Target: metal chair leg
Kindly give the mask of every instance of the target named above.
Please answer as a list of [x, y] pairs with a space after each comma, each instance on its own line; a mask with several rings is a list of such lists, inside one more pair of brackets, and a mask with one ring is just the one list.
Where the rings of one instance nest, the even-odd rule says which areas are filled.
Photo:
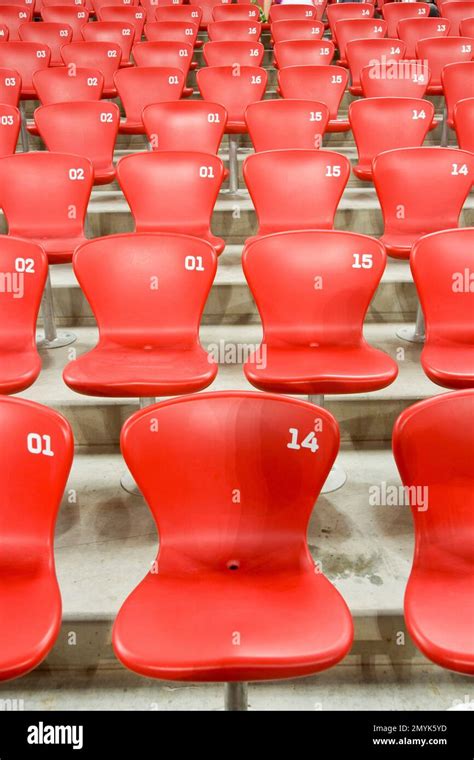
[[[321, 490], [322, 494], [330, 493], [342, 487], [347, 479], [347, 474], [343, 468], [336, 459], [326, 480]], [[307, 398], [311, 403], [324, 408], [324, 394], [319, 394], [317, 395], [311, 395]]]
[[248, 711], [248, 684], [245, 682], [230, 682], [225, 684], [225, 711]]
[[229, 189], [224, 195], [229, 198], [235, 198], [237, 199], [241, 197], [239, 193], [239, 179], [238, 156], [238, 150], [240, 138], [240, 134], [229, 134]]
[[[141, 492], [133, 477], [127, 469], [127, 472], [121, 477], [120, 482], [122, 488], [128, 493], [135, 496], [142, 496]], [[153, 397], [148, 398], [142, 397], [139, 400], [140, 409], [143, 409], [154, 404], [157, 400]]]
[[20, 131], [21, 137], [22, 148], [23, 152], [29, 152], [29, 133], [27, 127], [26, 106], [25, 101], [22, 100], [19, 107], [21, 119]]
[[74, 333], [66, 332], [57, 333], [55, 322], [53, 296], [49, 269], [41, 304], [41, 312], [43, 320], [44, 337], [36, 341], [38, 348], [52, 349], [64, 347], [76, 341], [77, 337]]
[[403, 340], [415, 343], [423, 343], [425, 340], [425, 327], [424, 316], [420, 305], [418, 303], [416, 321], [415, 326], [411, 325], [403, 327], [396, 331], [396, 335]]

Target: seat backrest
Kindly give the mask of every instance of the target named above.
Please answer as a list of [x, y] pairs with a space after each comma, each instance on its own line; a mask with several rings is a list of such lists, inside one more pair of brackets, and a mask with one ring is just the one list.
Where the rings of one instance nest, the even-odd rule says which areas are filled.
[[17, 107], [11, 105], [0, 103], [0, 156], [12, 155], [16, 149], [21, 122], [20, 112]]
[[162, 101], [179, 100], [184, 84], [184, 76], [181, 69], [169, 67], [132, 67], [117, 71], [114, 78], [115, 84], [128, 120], [139, 123], [141, 122], [143, 109], [150, 104]]
[[329, 107], [330, 119], [336, 119], [341, 101], [345, 92], [348, 80], [348, 70], [342, 67], [326, 65], [313, 65], [311, 66], [291, 66], [287, 68], [281, 68], [278, 74], [279, 87], [284, 98], [294, 98], [309, 99], [324, 103]]
[[450, 37], [436, 37], [419, 40], [416, 46], [417, 58], [426, 60], [431, 72], [431, 77], [430, 86], [434, 86], [441, 85], [441, 74], [445, 65], [452, 63], [466, 61], [471, 61], [474, 57], [474, 40], [470, 38], [448, 36]]
[[81, 42], [74, 42], [64, 46], [61, 50], [61, 55], [66, 66], [73, 64], [81, 68], [91, 68], [98, 69], [102, 74], [104, 78], [104, 89], [107, 90], [114, 88], [114, 74], [119, 68], [121, 60], [122, 48], [116, 43], [101, 41], [83, 41]]
[[470, 18], [465, 18], [460, 22], [459, 27], [459, 32], [460, 36], [469, 37], [474, 38], [474, 17]]
[[326, 13], [331, 33], [331, 37], [336, 42], [337, 40], [335, 24], [342, 19], [367, 18], [372, 18], [374, 15], [374, 5], [370, 2], [346, 2], [342, 3], [329, 3], [326, 8]]
[[32, 20], [32, 10], [31, 6], [23, 5], [0, 5], [0, 24], [8, 28], [8, 37], [9, 41], [17, 41], [20, 39], [18, 30], [21, 25]]
[[451, 29], [450, 33], [452, 36], [461, 34], [460, 29], [460, 23], [465, 19], [474, 18], [474, 4], [473, 0], [450, 0], [447, 2], [440, 2], [439, 7], [441, 14], [444, 18], [448, 19], [451, 25]]
[[99, 21], [86, 24], [82, 29], [82, 34], [85, 41], [90, 42], [103, 42], [107, 43], [111, 42], [119, 45], [121, 52], [121, 63], [129, 61], [131, 49], [134, 42], [135, 33], [135, 29], [134, 25], [128, 22], [114, 21]]
[[329, 119], [329, 109], [325, 104], [316, 101], [289, 99], [272, 99], [258, 102], [248, 106], [245, 113], [245, 117], [249, 133], [256, 152], [280, 149], [319, 149], [322, 145], [322, 138]]
[[212, 13], [213, 21], [224, 21], [239, 20], [246, 21], [248, 20], [258, 22], [260, 21], [260, 15], [259, 10], [255, 4], [245, 3], [240, 4], [224, 5], [219, 4], [214, 7]]
[[[466, 558], [466, 568], [472, 561], [472, 540], [474, 505], [474, 476], [472, 464], [474, 445], [474, 427], [466, 423], [474, 413], [474, 390], [441, 394], [412, 405], [403, 411], [396, 421], [393, 432], [393, 453], [403, 484], [407, 487], [414, 521], [416, 541], [414, 563], [421, 561], [424, 549], [438, 546], [437, 557], [441, 559], [441, 547], [450, 548], [458, 558]], [[428, 503], [421, 508], [419, 500], [420, 488], [428, 491]]]
[[382, 38], [378, 39], [352, 40], [346, 44], [346, 56], [350, 71], [352, 83], [352, 87], [360, 87], [360, 73], [363, 67], [370, 64], [374, 65], [378, 61], [383, 62], [388, 70], [394, 61], [398, 61], [405, 57], [405, 43], [398, 39]]
[[213, 11], [216, 6], [222, 4], [231, 4], [231, 0], [189, 0], [190, 5], [200, 8], [202, 12], [202, 16], [200, 22], [201, 26], [206, 26], [213, 21]]
[[67, 24], [72, 30], [72, 41], [75, 42], [83, 40], [81, 31], [82, 27], [89, 21], [89, 10], [82, 5], [76, 6], [57, 5], [59, 6], [42, 7], [41, 12], [41, 16], [44, 22], [63, 24]]
[[398, 33], [398, 24], [402, 19], [415, 18], [428, 18], [430, 10], [429, 3], [423, 2], [403, 2], [403, 4], [398, 2], [383, 3], [382, 10], [383, 18], [387, 21], [388, 25], [387, 35], [392, 38], [396, 37]]
[[298, 5], [290, 4], [272, 4], [270, 8], [269, 19], [270, 23], [276, 22], [282, 20], [301, 20], [314, 19], [321, 20], [323, 11], [321, 11], [321, 15], [318, 15], [316, 6], [305, 4]]
[[48, 150], [57, 153], [64, 153], [68, 152], [87, 157], [91, 162], [95, 170], [110, 167], [113, 157], [114, 149], [120, 121], [120, 110], [115, 103], [104, 101], [86, 101], [82, 102], [58, 103], [42, 106], [35, 111], [35, 122]]
[[1, 67], [0, 70], [0, 102], [8, 105], [17, 107], [19, 102], [21, 90], [21, 77], [15, 69]]
[[[183, 0], [140, 0], [140, 5], [146, 12], [148, 20], [154, 20], [155, 11], [160, 10], [163, 8], [167, 9], [170, 8], [173, 10], [176, 8], [182, 8]], [[176, 17], [176, 20], [180, 20], [180, 17]]]
[[[185, 5], [181, 4], [171, 5], [161, 4], [149, 12], [147, 17], [149, 22], [156, 21], [174, 21], [188, 23], [193, 23], [199, 27], [202, 17], [202, 9], [194, 5]], [[144, 4], [144, 0], [140, 1]]]
[[382, 210], [385, 226], [385, 233], [413, 233], [421, 235], [440, 230], [457, 227], [462, 207], [471, 188], [474, 176], [474, 154], [452, 148], [426, 147], [394, 149], [380, 154], [373, 160], [373, 179]]
[[9, 234], [18, 237], [29, 238], [74, 238], [83, 234], [84, 222], [93, 182], [93, 167], [89, 160], [78, 155], [53, 153], [42, 151], [12, 155], [0, 159], [0, 206], [3, 210], [7, 219]]
[[232, 42], [226, 41], [224, 42], [208, 42], [204, 44], [203, 49], [204, 58], [207, 66], [231, 66], [235, 64], [242, 66], [247, 66], [251, 65], [260, 66], [262, 62], [264, 54], [264, 45], [260, 42], [246, 42], [242, 41]]
[[0, 247], [0, 342], [3, 349], [12, 348], [21, 349], [26, 347], [35, 348], [35, 332], [37, 319], [48, 270], [48, 260], [42, 248], [33, 243], [2, 235]]
[[448, 36], [450, 28], [450, 23], [447, 19], [436, 17], [416, 17], [412, 18], [399, 20], [398, 29], [398, 37], [406, 43], [406, 52], [405, 54], [407, 58], [416, 58], [416, 45], [420, 39], [436, 37], [443, 37]]
[[387, 22], [382, 19], [364, 18], [357, 18], [355, 19], [343, 19], [336, 22], [336, 32], [340, 58], [344, 59], [346, 54], [346, 46], [349, 41], [356, 39], [382, 38], [387, 35]]
[[229, 121], [243, 121], [246, 107], [251, 103], [261, 100], [265, 92], [267, 80], [267, 73], [265, 69], [255, 66], [241, 66], [237, 76], [233, 66], [221, 66], [217, 67], [208, 67], [199, 69], [197, 73], [197, 83], [203, 98], [208, 101], [217, 102], [224, 106], [227, 112]]
[[155, 346], [196, 345], [202, 313], [217, 269], [216, 255], [210, 244], [195, 237], [170, 234], [122, 234], [95, 239], [80, 246], [74, 254], [73, 263], [74, 272], [90, 304], [98, 325], [101, 343], [109, 339], [125, 345], [141, 345], [146, 348], [148, 343]]
[[350, 175], [350, 161], [344, 156], [333, 151], [294, 149], [292, 150], [273, 150], [249, 155], [245, 160], [243, 172], [246, 183], [255, 208], [259, 224], [258, 235], [265, 235], [289, 230], [308, 229], [332, 229], [337, 207]]
[[335, 48], [334, 43], [330, 40], [325, 39], [323, 40], [288, 40], [275, 43], [274, 48], [275, 59], [279, 68], [296, 65], [298, 66], [313, 65], [329, 65], [334, 57]]
[[182, 21], [161, 21], [151, 22], [149, 21], [145, 24], [144, 31], [146, 39], [150, 41], [166, 41], [183, 42], [188, 43], [194, 46], [199, 28], [197, 23], [186, 22]]
[[293, 20], [282, 20], [271, 23], [271, 33], [274, 43], [286, 40], [298, 40], [296, 39], [318, 40], [322, 38], [324, 31], [324, 26], [323, 22], [314, 19], [304, 20], [291, 19]]
[[454, 108], [453, 118], [459, 147], [464, 150], [470, 151], [474, 153], [474, 98], [468, 98], [457, 102]]
[[385, 61], [375, 62], [363, 67], [360, 71], [360, 82], [363, 95], [368, 98], [375, 97], [413, 97], [423, 98], [429, 83], [431, 75], [429, 68], [421, 61], [402, 60], [398, 61], [392, 61], [387, 65]]
[[0, 68], [14, 69], [20, 75], [21, 81], [21, 94], [34, 92], [33, 77], [34, 73], [42, 69], [48, 68], [51, 54], [49, 49], [46, 45], [30, 42], [12, 41], [8, 41], [0, 44]]
[[386, 256], [382, 243], [374, 238], [350, 232], [312, 229], [281, 233], [258, 239], [245, 247], [243, 255], [243, 269], [261, 316], [265, 340], [269, 345], [304, 346], [313, 345], [360, 344], [365, 315], [385, 268]]
[[[160, 535], [159, 566], [171, 571], [202, 573], [216, 568], [238, 573], [239, 569], [262, 568], [268, 573], [291, 569], [315, 570], [306, 542], [307, 527], [316, 499], [329, 472], [339, 447], [339, 430], [334, 418], [327, 410], [316, 408], [306, 401], [265, 393], [228, 391], [216, 393], [200, 393], [166, 401], [132, 416], [122, 428], [121, 445], [123, 456], [154, 516]], [[152, 417], [157, 418], [160, 434], [150, 434]], [[179, 486], [172, 472], [180, 461]], [[301, 446], [292, 442], [296, 434], [302, 442]]]
[[210, 41], [258, 41], [261, 34], [261, 24], [259, 21], [233, 20], [231, 21], [214, 21], [208, 24], [207, 30]]
[[66, 66], [46, 69], [36, 72], [33, 76], [34, 85], [40, 101], [42, 105], [53, 103], [76, 101], [95, 101], [101, 99], [104, 82], [103, 74], [97, 69], [91, 68], [82, 68], [74, 66]]
[[72, 27], [65, 23], [51, 22], [41, 21], [43, 22], [28, 22], [21, 25], [18, 30], [20, 40], [30, 42], [37, 42], [48, 46], [51, 52], [50, 65], [62, 65], [60, 50], [62, 46], [72, 41], [73, 34]]
[[227, 117], [226, 111], [221, 105], [199, 100], [181, 100], [174, 102], [166, 102], [153, 104], [146, 107], [143, 112], [143, 121], [148, 139], [153, 150], [178, 151], [187, 151], [191, 143], [194, 150], [203, 153], [212, 153], [217, 154], [225, 128]]
[[48, 570], [54, 573], [54, 562], [52, 556], [55, 522], [72, 463], [74, 446], [72, 431], [66, 419], [51, 408], [23, 399], [0, 396], [0, 459], [8, 476], [3, 484], [0, 517], [2, 540], [2, 575], [7, 567], [10, 574], [21, 568], [22, 574], [37, 574], [41, 563], [45, 562], [44, 551], [50, 552]]
[[474, 97], [474, 61], [465, 61], [465, 62], [446, 64], [441, 73], [441, 77], [447, 110], [449, 123], [452, 123], [454, 108], [456, 104], [459, 100]]
[[211, 217], [224, 176], [224, 167], [221, 159], [217, 155], [186, 151], [158, 151], [130, 155], [123, 158], [117, 163], [117, 178], [134, 217], [137, 232], [157, 231], [180, 232], [203, 237], [209, 234]]
[[134, 28], [134, 42], [140, 41], [143, 34], [144, 25], [146, 21], [147, 15], [145, 9], [139, 6], [117, 6], [117, 7], [105, 5], [99, 10], [99, 20], [105, 22], [118, 22], [131, 24]]
[[191, 44], [180, 42], [163, 41], [155, 42], [146, 41], [135, 44], [133, 48], [133, 57], [137, 66], [154, 67], [171, 67], [180, 69], [186, 77], [189, 70], [193, 55], [193, 48]]
[[359, 157], [359, 163], [370, 166], [373, 158], [381, 152], [396, 148], [421, 146], [431, 126], [435, 111], [434, 106], [430, 101], [413, 98], [381, 97], [354, 100], [349, 107], [349, 119]]

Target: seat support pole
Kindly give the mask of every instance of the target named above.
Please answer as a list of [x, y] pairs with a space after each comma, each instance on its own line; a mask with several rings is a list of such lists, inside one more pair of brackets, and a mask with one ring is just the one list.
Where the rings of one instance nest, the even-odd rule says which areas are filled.
[[230, 682], [225, 684], [225, 711], [248, 711], [248, 684], [245, 682]]
[[447, 107], [445, 106], [443, 110], [442, 135], [441, 133], [441, 147], [447, 147], [448, 143], [448, 135], [449, 131], [448, 122], [448, 116]]
[[26, 105], [24, 100], [21, 100], [19, 105], [20, 115], [21, 116], [20, 129], [22, 148], [23, 152], [29, 152], [29, 135], [28, 131], [27, 126]]
[[229, 186], [228, 195], [237, 195], [239, 182], [238, 167], [238, 151], [240, 134], [229, 134]]
[[[128, 469], [127, 472], [121, 477], [120, 482], [121, 486], [124, 490], [132, 495], [136, 496], [140, 496], [142, 495], [134, 479]], [[139, 403], [140, 409], [144, 409], [151, 405], [155, 404], [156, 400], [154, 397], [139, 397]]]
[[[336, 459], [326, 480], [321, 490], [322, 494], [330, 493], [342, 487], [347, 479], [347, 474], [343, 468]], [[317, 406], [324, 408], [324, 394], [316, 394], [314, 395], [309, 395], [308, 398], [309, 402]]]
[[420, 305], [418, 302], [416, 321], [414, 329], [412, 325], [403, 327], [396, 331], [396, 335], [403, 340], [415, 343], [423, 343], [425, 340], [425, 325], [424, 316]]
[[48, 274], [42, 298], [41, 307], [41, 311], [43, 322], [44, 334], [44, 338], [37, 340], [37, 347], [49, 349], [64, 347], [76, 341], [76, 336], [74, 333], [64, 332], [58, 333], [56, 329], [54, 311], [54, 307], [50, 273], [48, 268]]

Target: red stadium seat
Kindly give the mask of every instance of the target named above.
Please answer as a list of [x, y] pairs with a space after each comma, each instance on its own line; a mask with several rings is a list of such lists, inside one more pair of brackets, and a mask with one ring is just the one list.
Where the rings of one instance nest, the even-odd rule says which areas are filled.
[[467, 61], [465, 62], [448, 64], [443, 69], [441, 73], [442, 86], [444, 92], [447, 109], [447, 122], [450, 127], [454, 128], [453, 114], [455, 105], [459, 100], [474, 97], [474, 61]]
[[193, 392], [207, 387], [217, 375], [217, 366], [199, 342], [199, 325], [206, 300], [216, 273], [216, 255], [209, 243], [186, 235], [162, 234], [131, 234], [109, 236], [93, 240], [79, 248], [74, 255], [74, 272], [91, 306], [99, 327], [100, 335], [98, 345], [66, 366], [63, 373], [64, 382], [78, 393], [104, 397], [152, 397]]
[[312, 19], [321, 20], [324, 9], [318, 13], [318, 9], [321, 5], [318, 6], [305, 4], [297, 5], [290, 4], [286, 5], [276, 4], [271, 4], [269, 18], [271, 23], [283, 20], [299, 20]]
[[41, 369], [41, 360], [38, 353], [35, 339], [37, 319], [48, 270], [47, 256], [40, 247], [31, 243], [2, 235], [0, 247], [0, 269], [3, 280], [0, 296], [0, 394], [18, 393], [29, 387], [37, 378]]
[[320, 40], [324, 32], [324, 24], [316, 20], [283, 20], [271, 23], [271, 32], [272, 38], [275, 43], [287, 40]]
[[[192, 45], [186, 43], [165, 41], [155, 42], [146, 41], [137, 43], [133, 48], [133, 55], [136, 65], [140, 67], [152, 67], [173, 68], [180, 69], [183, 75], [185, 83], [191, 65], [193, 54], [193, 49]], [[188, 97], [193, 94], [193, 87], [184, 87], [182, 91], [182, 97]]]
[[421, 146], [432, 124], [435, 109], [431, 102], [414, 98], [405, 98], [387, 97], [379, 98], [358, 99], [352, 102], [349, 107], [349, 119], [358, 153], [358, 164], [352, 168], [354, 173], [361, 180], [372, 180], [372, 161], [379, 153], [396, 148], [413, 147]]
[[398, 34], [398, 24], [402, 19], [421, 18], [428, 18], [430, 10], [429, 3], [423, 2], [389, 2], [382, 5], [382, 14], [388, 25], [387, 34], [390, 38], [395, 38]]
[[380, 61], [363, 67], [360, 72], [360, 79], [362, 94], [366, 97], [408, 97], [423, 98], [430, 80], [431, 72], [422, 61], [402, 60], [391, 62], [387, 68], [386, 62]]
[[346, 56], [346, 46], [349, 41], [357, 39], [378, 39], [387, 36], [387, 22], [382, 19], [364, 18], [356, 18], [354, 19], [344, 19], [336, 22], [336, 30], [339, 53], [338, 65], [347, 65]]
[[393, 433], [393, 450], [396, 463], [410, 502], [415, 532], [415, 547], [413, 563], [404, 598], [405, 623], [413, 641], [426, 657], [448, 670], [474, 675], [474, 659], [472, 643], [472, 618], [470, 606], [474, 576], [471, 540], [473, 527], [474, 487], [472, 456], [474, 442], [472, 425], [466, 424], [474, 412], [474, 392], [459, 391], [429, 398], [406, 409], [397, 420]]
[[134, 28], [134, 44], [141, 40], [147, 16], [145, 9], [137, 6], [110, 6], [106, 5], [101, 8], [98, 15], [100, 21], [107, 22], [117, 22], [131, 24]]
[[469, 37], [474, 38], [474, 17], [470, 18], [466, 18], [461, 21], [459, 26], [459, 30], [460, 36]]
[[191, 44], [194, 48], [199, 28], [197, 24], [182, 21], [176, 22], [168, 21], [150, 22], [148, 21], [144, 27], [145, 36], [148, 41], [162, 41], [181, 42]]
[[474, 154], [474, 97], [458, 101], [454, 108], [454, 127], [456, 131], [458, 144], [461, 149], [470, 151]]
[[326, 13], [333, 41], [337, 43], [336, 28], [335, 26], [338, 21], [345, 19], [366, 18], [372, 18], [374, 15], [374, 5], [369, 2], [347, 2], [343, 3], [332, 3], [327, 5], [326, 9]]
[[208, 42], [204, 44], [203, 51], [204, 59], [207, 66], [231, 66], [235, 64], [242, 66], [261, 66], [264, 54], [264, 47], [262, 43], [258, 42], [230, 42]]
[[213, 21], [217, 22], [222, 21], [231, 21], [235, 20], [246, 21], [248, 20], [258, 22], [260, 21], [260, 13], [258, 8], [255, 4], [245, 3], [246, 4], [217, 5], [213, 8], [212, 15]]
[[474, 388], [474, 332], [472, 318], [474, 311], [474, 289], [472, 281], [472, 264], [474, 249], [474, 227], [439, 232], [423, 237], [415, 244], [410, 259], [410, 263], [426, 324], [426, 338], [421, 357], [422, 367], [429, 378], [435, 383], [445, 388], [456, 389]]
[[18, 107], [20, 99], [21, 87], [21, 78], [15, 69], [1, 67], [0, 70], [0, 103], [11, 106]]
[[117, 91], [114, 82], [114, 74], [119, 69], [121, 60], [121, 48], [118, 44], [101, 41], [91, 42], [84, 41], [68, 44], [61, 49], [61, 55], [67, 67], [73, 65], [79, 68], [91, 68], [99, 70], [102, 73], [104, 80], [102, 96], [106, 98], [117, 97]]
[[89, 11], [83, 5], [77, 6], [57, 5], [59, 6], [42, 7], [41, 12], [41, 16], [44, 22], [52, 23], [56, 23], [69, 26], [72, 31], [72, 41], [77, 42], [83, 40], [81, 29], [88, 22], [89, 16]]
[[[169, 680], [226, 682], [227, 709], [247, 709], [244, 682], [305, 676], [328, 668], [340, 661], [351, 648], [353, 633], [352, 617], [341, 595], [316, 566], [308, 550], [306, 531], [311, 512], [339, 447], [339, 429], [332, 415], [320, 409], [321, 434], [313, 435], [315, 407], [303, 401], [264, 394], [234, 391], [199, 395], [169, 400], [131, 417], [122, 430], [121, 445], [125, 460], [139, 483], [156, 522], [160, 525], [159, 573], [150, 571], [121, 606], [112, 633], [114, 652], [126, 667], [143, 675]], [[232, 509], [225, 504], [238, 472], [239, 491], [248, 495]], [[150, 436], [151, 414], [159, 419], [160, 435]], [[177, 461], [181, 462], [179, 487], [171, 472]], [[234, 630], [239, 632], [239, 646], [231, 645]], [[292, 436], [301, 435], [303, 446], [292, 444]], [[187, 625], [175, 626], [175, 620], [187, 620]]]
[[[337, 207], [348, 181], [350, 174], [350, 161], [344, 155], [331, 151], [293, 149], [295, 150], [274, 150], [249, 155], [244, 162], [244, 178], [255, 208], [259, 224], [257, 237], [290, 230], [329, 229], [333, 227]], [[252, 237], [246, 240], [246, 247], [256, 238]]]
[[284, 99], [270, 99], [249, 105], [246, 110], [245, 117], [249, 133], [256, 152], [283, 149], [319, 149], [322, 145], [322, 140], [329, 118], [329, 108], [324, 104], [316, 101]]
[[78, 245], [85, 242], [84, 223], [93, 182], [93, 168], [89, 160], [77, 155], [51, 153], [42, 151], [0, 158], [0, 205], [6, 217], [9, 235], [31, 241], [41, 245], [47, 254], [50, 263], [61, 263], [71, 261], [73, 252]]
[[279, 42], [274, 44], [275, 66], [279, 68], [296, 65], [300, 66], [313, 65], [329, 65], [334, 57], [335, 48], [334, 44], [331, 40], [324, 39], [320, 40], [290, 40]]
[[231, 4], [231, 0], [189, 0], [190, 6], [198, 8], [202, 11], [202, 16], [200, 22], [200, 28], [207, 28], [207, 25], [213, 21], [213, 11], [215, 7], [221, 4]]
[[398, 27], [398, 37], [405, 42], [406, 48], [406, 58], [410, 59], [416, 57], [416, 48], [417, 44], [420, 39], [437, 37], [444, 37], [448, 36], [450, 28], [450, 23], [447, 19], [436, 17], [413, 17], [415, 18], [404, 19], [399, 22]]
[[381, 38], [383, 39], [375, 39], [353, 40], [347, 43], [346, 50], [347, 60], [351, 76], [351, 85], [348, 90], [354, 95], [358, 95], [362, 94], [360, 78], [360, 73], [363, 68], [368, 65], [376, 66], [378, 61], [382, 62], [385, 66], [385, 70], [390, 70], [391, 65], [396, 61], [403, 59], [405, 54], [405, 43], [397, 39]]
[[453, 36], [460, 35], [460, 23], [465, 19], [469, 19], [474, 17], [474, 2], [471, 0], [455, 0], [457, 1], [441, 2], [439, 4], [441, 14], [444, 18], [448, 19], [451, 25], [451, 29], [450, 34]]
[[61, 597], [55, 570], [52, 538], [57, 515], [72, 463], [74, 443], [70, 426], [66, 419], [52, 409], [23, 399], [3, 397], [0, 401], [0, 456], [5, 474], [0, 511], [2, 526], [2, 583], [0, 589], [0, 604], [2, 611], [0, 627], [0, 682], [21, 676], [35, 668], [51, 650], [59, 633], [61, 624]]
[[474, 40], [470, 38], [458, 37], [453, 37], [442, 37], [423, 39], [417, 43], [417, 58], [425, 60], [431, 71], [431, 78], [427, 93], [430, 94], [442, 94], [443, 91], [441, 78], [442, 70], [447, 64], [465, 61], [471, 61], [474, 57]]
[[240, 41], [258, 41], [261, 34], [261, 26], [260, 22], [250, 21], [213, 21], [208, 24], [207, 30], [210, 41], [218, 41], [222, 42], [229, 41], [233, 42]]
[[350, 127], [348, 119], [338, 119], [338, 110], [347, 86], [348, 78], [347, 69], [331, 65], [321, 66], [315, 65], [311, 66], [290, 66], [279, 70], [278, 77], [279, 87], [283, 98], [304, 99], [309, 99], [325, 103], [329, 109], [330, 116], [327, 131], [331, 132], [348, 131]]
[[0, 43], [0, 68], [6, 68], [15, 70], [20, 76], [21, 84], [20, 99], [36, 99], [37, 95], [33, 82], [33, 77], [34, 73], [42, 69], [48, 68], [50, 57], [50, 49], [45, 45], [31, 42], [11, 41]]
[[137, 7], [139, 4], [139, 0], [91, 0], [94, 10], [97, 16], [102, 8], [102, 7], [106, 6], [110, 7], [111, 6], [123, 7], [121, 6], [130, 7], [128, 6]]
[[35, 112], [35, 121], [39, 132], [48, 150], [57, 153], [73, 153], [87, 158], [91, 161], [94, 171], [94, 184], [99, 185], [110, 183], [115, 179], [115, 169], [113, 165], [113, 154], [120, 121], [120, 112], [116, 103], [86, 101], [80, 102], [58, 103], [39, 107]]
[[184, 86], [184, 75], [180, 69], [168, 67], [134, 67], [117, 71], [114, 78], [119, 96], [126, 114], [126, 120], [120, 124], [120, 132], [131, 134], [144, 134], [144, 127], [142, 119], [143, 109], [150, 104], [165, 101], [179, 100]]
[[[174, 5], [164, 5], [160, 4], [156, 9], [148, 14], [148, 21], [179, 22], [188, 24], [191, 23], [200, 26], [202, 15], [202, 9], [192, 5], [184, 5], [180, 4]], [[195, 46], [200, 46], [201, 41], [197, 40]]]
[[179, 151], [188, 151], [191, 141], [193, 149], [201, 153], [212, 153], [217, 155], [224, 132], [227, 116], [225, 109], [220, 105], [199, 100], [167, 102], [153, 104], [146, 107], [143, 112], [143, 121], [150, 146], [152, 150]]
[[80, 101], [96, 101], [101, 99], [104, 81], [104, 77], [98, 69], [90, 68], [63, 67], [59, 68], [40, 70], [33, 75], [34, 86], [41, 104], [46, 105], [53, 103]]
[[391, 150], [380, 154], [373, 160], [373, 178], [384, 218], [385, 230], [381, 239], [390, 255], [399, 258], [409, 258], [411, 249], [418, 238], [429, 233], [457, 227], [462, 207], [472, 186], [474, 174], [474, 155], [465, 151], [449, 148], [420, 147]]
[[21, 25], [18, 30], [19, 37], [22, 41], [38, 43], [48, 46], [51, 52], [50, 66], [62, 66], [63, 62], [61, 56], [60, 51], [63, 46], [71, 42], [73, 34], [70, 26], [64, 23], [48, 22], [43, 21], [41, 22], [28, 22]]
[[8, 28], [8, 41], [17, 41], [20, 39], [18, 31], [19, 27], [26, 22], [31, 21], [32, 17], [32, 10], [30, 6], [22, 5], [0, 5], [0, 24]]
[[120, 47], [121, 53], [120, 66], [131, 66], [130, 55], [134, 41], [135, 31], [134, 25], [130, 23], [117, 21], [111, 22], [103, 22], [87, 23], [82, 30], [83, 39], [87, 42], [93, 42], [114, 43]]
[[[246, 247], [243, 254], [243, 269], [261, 316], [265, 336], [258, 352], [265, 351], [265, 366], [256, 363], [254, 356], [250, 356], [244, 367], [245, 376], [256, 388], [280, 393], [318, 395], [333, 393], [354, 393], [375, 391], [391, 384], [397, 376], [397, 364], [391, 357], [366, 343], [363, 334], [364, 317], [384, 271], [386, 258], [382, 244], [374, 238], [349, 232], [326, 230], [301, 230], [277, 234], [258, 239]], [[316, 156], [322, 156], [321, 152], [312, 152]]]
[[200, 238], [210, 243], [219, 255], [224, 249], [225, 241], [213, 235], [210, 228], [213, 210], [223, 180], [224, 168], [221, 159], [215, 155], [185, 151], [153, 152], [139, 153], [122, 158], [117, 165], [117, 178], [133, 215], [137, 232], [178, 232]]
[[16, 149], [18, 138], [20, 132], [21, 118], [19, 110], [14, 106], [6, 104], [0, 103], [0, 157], [3, 156], [14, 154]]

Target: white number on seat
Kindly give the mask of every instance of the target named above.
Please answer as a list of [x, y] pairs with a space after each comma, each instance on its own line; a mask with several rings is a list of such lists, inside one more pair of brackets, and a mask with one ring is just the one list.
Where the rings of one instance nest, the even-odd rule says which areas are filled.
[[113, 119], [113, 117], [112, 113], [104, 112], [103, 111], [100, 115], [100, 121], [103, 123], [112, 123]]
[[199, 169], [199, 174], [200, 178], [213, 178], [215, 177], [214, 172], [214, 168], [211, 166], [200, 166]]
[[340, 177], [341, 175], [341, 167], [340, 165], [336, 165], [332, 166], [327, 164], [326, 169], [326, 175], [324, 176], [331, 177]]
[[311, 111], [310, 114], [310, 121], [313, 122], [318, 122], [322, 121], [322, 112], [317, 112]]
[[469, 172], [468, 168], [466, 164], [459, 165], [455, 163], [452, 164], [452, 169], [451, 174], [454, 176], [462, 175], [467, 176]]
[[3, 126], [8, 126], [13, 125], [14, 121], [13, 120], [13, 116], [11, 115], [4, 115], [0, 117], [0, 125]]
[[331, 83], [342, 83], [342, 75], [332, 75], [331, 79]]
[[251, 78], [251, 84], [259, 84], [262, 82], [262, 78], [261, 75], [252, 75]]
[[15, 271], [22, 273], [26, 272], [27, 273], [35, 273], [34, 264], [34, 260], [30, 258], [25, 259], [23, 258], [16, 258], [15, 261]]
[[91, 87], [95, 87], [98, 86], [98, 79], [95, 77], [89, 77], [87, 80], [87, 86]]
[[171, 85], [177, 85], [178, 83], [178, 76], [176, 75], [172, 75], [168, 77], [168, 83]]
[[297, 450], [304, 448], [310, 449], [312, 453], [316, 453], [319, 447], [315, 433], [312, 431], [302, 440], [301, 444], [298, 443], [298, 439], [300, 434], [298, 429], [294, 428], [290, 428], [289, 432], [291, 435], [291, 441], [287, 444], [287, 448]]
[[362, 254], [355, 253], [353, 254], [354, 262], [351, 268], [360, 268], [369, 269], [373, 267], [373, 255], [369, 253]]
[[48, 435], [41, 435], [37, 433], [29, 433], [27, 437], [27, 448], [30, 453], [37, 455], [54, 456], [54, 453], [51, 449], [51, 437]]
[[424, 110], [417, 111], [415, 108], [412, 113], [412, 119], [415, 120], [421, 119], [422, 120], [426, 119], [426, 115]]
[[185, 269], [191, 271], [204, 271], [203, 261], [202, 256], [195, 256], [189, 255], [185, 257]]
[[209, 123], [220, 123], [220, 117], [218, 113], [210, 113], [207, 115], [207, 119]]
[[84, 169], [80, 167], [78, 168], [70, 168], [69, 171], [69, 179], [72, 181], [81, 181], [85, 179]]

